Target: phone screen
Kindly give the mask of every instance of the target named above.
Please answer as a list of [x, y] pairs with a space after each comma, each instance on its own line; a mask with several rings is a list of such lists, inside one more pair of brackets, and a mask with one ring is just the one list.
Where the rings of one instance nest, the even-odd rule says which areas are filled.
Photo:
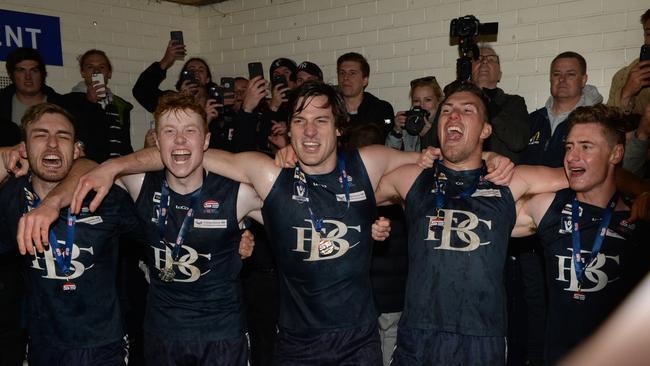
[[249, 78], [251, 79], [257, 76], [261, 76], [263, 78], [264, 76], [262, 63], [260, 62], [253, 62], [248, 64], [249, 74]]

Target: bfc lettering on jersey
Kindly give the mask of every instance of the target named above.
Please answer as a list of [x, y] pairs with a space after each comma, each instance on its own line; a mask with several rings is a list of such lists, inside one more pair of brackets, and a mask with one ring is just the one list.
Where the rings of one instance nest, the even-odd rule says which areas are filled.
[[[306, 253], [309, 255], [302, 261], [316, 261], [336, 259], [343, 256], [352, 248], [359, 244], [358, 240], [351, 245], [350, 238], [346, 237], [350, 231], [355, 231], [361, 234], [361, 226], [348, 226], [344, 223], [338, 220], [328, 219], [323, 220], [323, 228], [326, 234], [323, 237], [322, 233], [317, 231], [310, 219], [303, 220], [308, 224], [306, 227], [293, 226], [296, 231], [296, 247], [291, 251], [301, 253]], [[328, 241], [333, 245], [334, 249], [329, 255], [323, 255], [319, 250], [319, 245], [324, 241]]]
[[[177, 275], [173, 281], [176, 282], [194, 282], [211, 271], [208, 269], [203, 271], [200, 269], [206, 266], [202, 265], [211, 260], [211, 253], [206, 254], [200, 253], [195, 249], [186, 245], [181, 245], [180, 252], [178, 260], [174, 260], [172, 256], [172, 251], [173, 243], [167, 244], [160, 240], [159, 246], [151, 245], [154, 255], [154, 267], [160, 270], [166, 268], [167, 263], [172, 263], [172, 267], [177, 269]], [[184, 276], [180, 278], [179, 273]]]
[[[94, 251], [92, 246], [86, 247], [80, 247], [74, 242], [71, 253], [70, 276], [63, 276], [57, 275], [57, 266], [53, 252], [53, 246], [49, 245], [49, 249], [38, 255], [32, 260], [31, 268], [46, 272], [41, 277], [46, 279], [59, 280], [73, 279], [81, 277], [85, 271], [91, 269], [94, 265], [93, 261]], [[65, 240], [56, 240], [61, 245], [65, 245]]]
[[441, 216], [426, 216], [428, 224], [427, 234], [425, 240], [434, 242], [440, 244], [432, 249], [468, 252], [478, 249], [482, 245], [488, 245], [491, 241], [483, 241], [476, 232], [479, 225], [484, 225], [488, 230], [492, 230], [492, 220], [486, 220], [479, 218], [476, 214], [467, 211], [450, 209], [441, 209]]
[[[607, 284], [619, 280], [618, 276], [610, 278], [608, 273], [619, 273], [618, 267], [620, 264], [620, 255], [610, 256], [600, 253], [588, 265], [585, 269], [583, 282], [580, 285], [576, 276], [575, 265], [572, 254], [574, 249], [568, 247], [567, 250], [570, 254], [566, 256], [556, 255], [558, 263], [557, 270], [558, 275], [555, 280], [566, 283], [568, 287], [562, 288], [566, 291], [573, 292], [579, 291], [586, 292], [596, 292], [605, 288]], [[581, 254], [587, 259], [590, 255], [590, 251], [586, 250], [580, 250]], [[607, 264], [607, 270], [604, 269]]]

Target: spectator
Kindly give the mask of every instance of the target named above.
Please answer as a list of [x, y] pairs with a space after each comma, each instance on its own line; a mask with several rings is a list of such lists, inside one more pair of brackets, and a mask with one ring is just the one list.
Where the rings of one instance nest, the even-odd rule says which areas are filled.
[[623, 168], [642, 178], [647, 178], [646, 170], [647, 166], [647, 158], [648, 150], [650, 147], [650, 102], [645, 107], [643, 113], [640, 117], [639, 123], [636, 129], [627, 140], [623, 162]]
[[298, 87], [305, 82], [314, 80], [318, 81], [323, 82], [323, 73], [320, 67], [314, 63], [308, 61], [304, 61], [297, 66], [296, 81], [296, 87]]
[[249, 81], [243, 77], [236, 77], [234, 80], [234, 93], [235, 97], [233, 106], [233, 110], [236, 112], [240, 110], [241, 108]]

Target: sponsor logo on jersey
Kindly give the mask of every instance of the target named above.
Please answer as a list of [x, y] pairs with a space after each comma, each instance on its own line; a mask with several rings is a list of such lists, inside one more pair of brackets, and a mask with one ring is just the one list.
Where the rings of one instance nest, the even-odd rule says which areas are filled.
[[223, 229], [227, 228], [227, 220], [225, 219], [196, 219], [195, 217], [194, 222], [194, 226], [195, 228], [218, 229]]
[[207, 214], [213, 214], [217, 213], [220, 207], [220, 205], [218, 201], [214, 200], [208, 200], [203, 203], [203, 212]]
[[[441, 209], [441, 216], [426, 216], [428, 227], [426, 241], [431, 241], [440, 244], [432, 249], [468, 252], [476, 250], [482, 245], [487, 245], [491, 243], [490, 241], [482, 241], [477, 232], [490, 232], [492, 229], [492, 221], [479, 218], [476, 214], [467, 211], [450, 209]], [[483, 226], [485, 230], [480, 230], [478, 226]]]
[[76, 221], [76, 223], [83, 223], [91, 225], [95, 225], [103, 222], [103, 220], [101, 216], [87, 216], [89, 217], [79, 218]]
[[[360, 225], [354, 226], [348, 226], [343, 222], [336, 220], [324, 219], [323, 224], [324, 234], [315, 229], [310, 219], [304, 219], [307, 225], [302, 227], [294, 226], [293, 229], [296, 230], [296, 247], [292, 251], [306, 255], [302, 261], [318, 261], [335, 259], [343, 256], [351, 249], [359, 244], [358, 240], [351, 244], [349, 239], [356, 240], [357, 235], [351, 233], [353, 230], [360, 234], [361, 230]], [[324, 244], [331, 245], [332, 251], [328, 250], [326, 255], [322, 250], [320, 252], [318, 247]], [[355, 239], [350, 238], [352, 235]]]
[[[351, 192], [349, 196], [350, 198], [350, 202], [358, 202], [366, 200], [366, 196], [365, 191], [359, 191], [357, 192]], [[345, 202], [346, 200], [345, 194], [336, 194], [336, 197], [337, 201], [341, 202]]]
[[[573, 248], [566, 248], [569, 254], [568, 256], [555, 255], [558, 261], [556, 281], [563, 282], [566, 286], [562, 290], [573, 292], [581, 291], [582, 292], [596, 292], [602, 290], [610, 283], [619, 279], [618, 275], [612, 275], [613, 272], [618, 272], [618, 268], [620, 264], [620, 259], [618, 255], [614, 256], [610, 256], [600, 253], [589, 263], [585, 270], [583, 282], [580, 285], [580, 290], [578, 290], [578, 281], [576, 277], [575, 266], [573, 259]], [[584, 258], [589, 258], [591, 253], [589, 250], [580, 250]]]
[[471, 197], [502, 197], [501, 192], [499, 189], [477, 189], [472, 195]]

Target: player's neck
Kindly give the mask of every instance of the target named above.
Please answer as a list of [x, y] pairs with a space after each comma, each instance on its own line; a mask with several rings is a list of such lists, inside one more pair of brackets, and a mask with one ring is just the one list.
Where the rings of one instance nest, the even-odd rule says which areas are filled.
[[53, 188], [57, 186], [59, 182], [51, 182], [45, 181], [41, 179], [34, 175], [32, 175], [32, 179], [31, 181], [34, 191], [41, 200], [45, 198], [50, 192]]
[[585, 203], [589, 204], [594, 206], [603, 208], [607, 206], [609, 202], [616, 190], [615, 184], [613, 180], [609, 180], [597, 186], [590, 189], [590, 190], [582, 192], [576, 192], [576, 196], [579, 201]]
[[309, 175], [319, 175], [326, 174], [330, 173], [336, 169], [337, 160], [336, 149], [326, 160], [321, 163], [317, 165], [306, 165], [299, 161], [300, 169], [305, 173]]
[[186, 177], [182, 178], [175, 177], [169, 170], [165, 170], [166, 178], [170, 188], [175, 192], [182, 195], [191, 193], [195, 191], [201, 187], [203, 183], [204, 173], [202, 168], [199, 168]]
[[452, 162], [448, 160], [443, 158], [442, 164], [446, 167], [452, 170], [458, 171], [462, 171], [473, 170], [478, 169], [482, 167], [482, 159], [480, 153], [479, 155], [472, 156], [462, 161], [458, 162]]

